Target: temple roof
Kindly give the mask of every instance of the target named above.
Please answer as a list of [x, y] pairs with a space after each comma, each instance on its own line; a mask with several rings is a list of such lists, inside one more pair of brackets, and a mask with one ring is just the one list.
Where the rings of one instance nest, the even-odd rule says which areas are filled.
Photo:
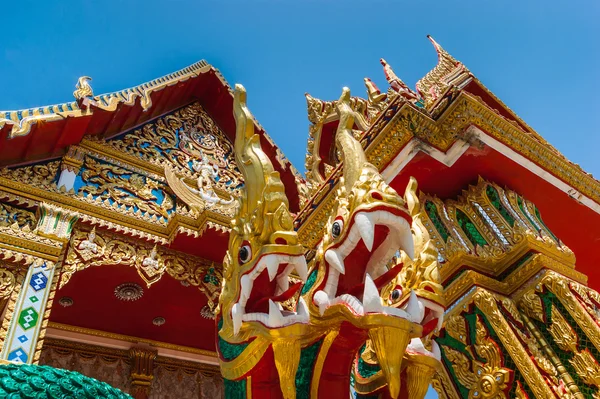
[[[465, 186], [476, 183], [480, 176], [515, 191], [536, 204], [547, 217], [549, 224], [576, 254], [580, 271], [588, 272], [600, 259], [594, 245], [594, 235], [600, 222], [600, 182], [568, 159], [536, 132], [495, 96], [461, 63], [430, 38], [438, 55], [438, 64], [418, 82], [416, 93], [405, 85], [395, 74], [387, 62], [382, 61], [386, 78], [390, 86], [387, 90], [379, 90], [366, 79], [368, 99], [352, 99], [357, 119], [363, 115], [367, 126], [354, 125], [355, 137], [361, 141], [368, 158], [397, 192], [403, 192], [410, 176], [416, 177], [423, 192], [445, 199], [458, 197]], [[324, 101], [308, 96], [309, 137], [307, 155], [307, 175], [310, 192], [297, 219], [299, 238], [309, 247], [318, 236], [314, 234], [326, 220], [338, 182], [342, 174], [342, 165], [335, 155], [334, 137], [339, 119], [335, 111], [335, 101]], [[592, 286], [600, 281], [596, 273], [589, 273]]]
[[[80, 77], [74, 93], [75, 101], [15, 111], [0, 111], [0, 166], [17, 166], [60, 157], [67, 152], [70, 145], [79, 144], [84, 137], [106, 139], [114, 137], [124, 132], [140, 126], [162, 115], [194, 102], [199, 102], [232, 142], [235, 137], [235, 122], [233, 116], [233, 90], [218, 70], [203, 60], [178, 71], [128, 89], [94, 96], [89, 77]], [[299, 195], [296, 182], [302, 179], [300, 175], [275, 144], [259, 123], [255, 120], [255, 127], [265, 151], [282, 176], [292, 203], [297, 203]]]

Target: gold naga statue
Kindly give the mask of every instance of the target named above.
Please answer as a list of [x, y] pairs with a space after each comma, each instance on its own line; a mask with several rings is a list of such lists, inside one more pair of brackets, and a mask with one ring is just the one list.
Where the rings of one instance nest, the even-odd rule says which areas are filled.
[[[304, 248], [299, 243], [283, 185], [268, 156], [263, 152], [253, 118], [246, 105], [246, 93], [242, 85], [235, 85], [234, 112], [236, 123], [235, 151], [236, 161], [245, 181], [233, 221], [228, 251], [224, 261], [224, 277], [216, 319], [218, 350], [227, 398], [301, 398], [350, 397], [352, 371], [362, 348], [371, 347], [387, 395], [393, 398], [403, 397], [421, 399], [430, 381], [413, 379], [403, 389], [401, 380], [410, 374], [405, 369], [422, 364], [410, 352], [425, 351], [417, 343], [431, 320], [441, 317], [436, 300], [429, 295], [427, 285], [419, 284], [400, 264], [387, 268], [400, 248], [414, 270], [431, 260], [431, 252], [426, 251], [415, 258], [412, 226], [419, 217], [415, 183], [410, 185], [404, 198], [386, 183], [375, 167], [367, 161], [362, 145], [353, 137], [354, 113], [349, 104], [350, 92], [346, 87], [336, 105], [340, 121], [334, 139], [343, 164], [343, 176], [340, 180], [335, 207], [317, 248]], [[391, 285], [400, 285], [405, 295], [400, 295], [402, 301], [386, 302], [383, 298]], [[304, 255], [308, 249], [316, 250], [309, 275]], [[303, 281], [290, 285], [289, 277], [293, 272]], [[423, 280], [425, 275], [417, 269], [417, 280]], [[293, 312], [288, 305], [291, 300], [295, 302]]]

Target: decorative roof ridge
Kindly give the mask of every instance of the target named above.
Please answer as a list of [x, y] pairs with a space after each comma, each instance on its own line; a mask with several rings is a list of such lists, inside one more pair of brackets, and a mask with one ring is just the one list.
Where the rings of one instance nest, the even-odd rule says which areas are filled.
[[[114, 111], [120, 103], [132, 105], [138, 97], [143, 110], [149, 109], [152, 105], [150, 94], [165, 87], [187, 80], [211, 69], [215, 70], [221, 81], [225, 82], [220, 73], [203, 59], [189, 66], [177, 71], [133, 87], [110, 93], [94, 96], [90, 86], [87, 82], [92, 79], [85, 77], [79, 78], [74, 95], [77, 101], [18, 110], [8, 111], [0, 111], [0, 130], [6, 125], [13, 125], [9, 138], [28, 135], [32, 125], [40, 121], [49, 121], [91, 114], [91, 110], [88, 108], [90, 104], [107, 111]], [[227, 85], [229, 90], [232, 89]]]
[[438, 61], [437, 65], [415, 84], [418, 92], [424, 100], [426, 108], [429, 108], [437, 99], [441, 98], [444, 93], [446, 88], [450, 86], [451, 82], [461, 75], [465, 74], [472, 76], [470, 72], [464, 65], [449, 54], [440, 44], [435, 41], [431, 35], [426, 36], [431, 41], [438, 56]]

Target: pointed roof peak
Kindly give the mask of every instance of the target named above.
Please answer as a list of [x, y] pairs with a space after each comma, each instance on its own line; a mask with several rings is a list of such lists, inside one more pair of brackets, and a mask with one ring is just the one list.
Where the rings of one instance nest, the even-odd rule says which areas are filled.
[[427, 37], [433, 45], [435, 50], [438, 55], [438, 63], [442, 62], [442, 58], [453, 62], [456, 64], [460, 63], [446, 51], [431, 35], [427, 35]]
[[425, 106], [427, 107], [434, 103], [437, 99], [441, 97], [446, 89], [466, 77], [470, 73], [464, 65], [449, 54], [440, 44], [435, 41], [431, 35], [426, 35], [434, 47], [438, 56], [438, 61], [436, 66], [421, 79], [417, 83], [417, 90], [425, 101]]

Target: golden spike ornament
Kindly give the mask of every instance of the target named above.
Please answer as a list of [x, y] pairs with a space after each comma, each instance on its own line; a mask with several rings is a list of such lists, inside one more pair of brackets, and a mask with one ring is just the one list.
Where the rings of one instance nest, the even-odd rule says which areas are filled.
[[78, 79], [76, 86], [76, 90], [73, 93], [73, 95], [78, 102], [86, 98], [90, 98], [94, 96], [92, 88], [89, 82], [93, 79], [88, 76], [83, 76]]

